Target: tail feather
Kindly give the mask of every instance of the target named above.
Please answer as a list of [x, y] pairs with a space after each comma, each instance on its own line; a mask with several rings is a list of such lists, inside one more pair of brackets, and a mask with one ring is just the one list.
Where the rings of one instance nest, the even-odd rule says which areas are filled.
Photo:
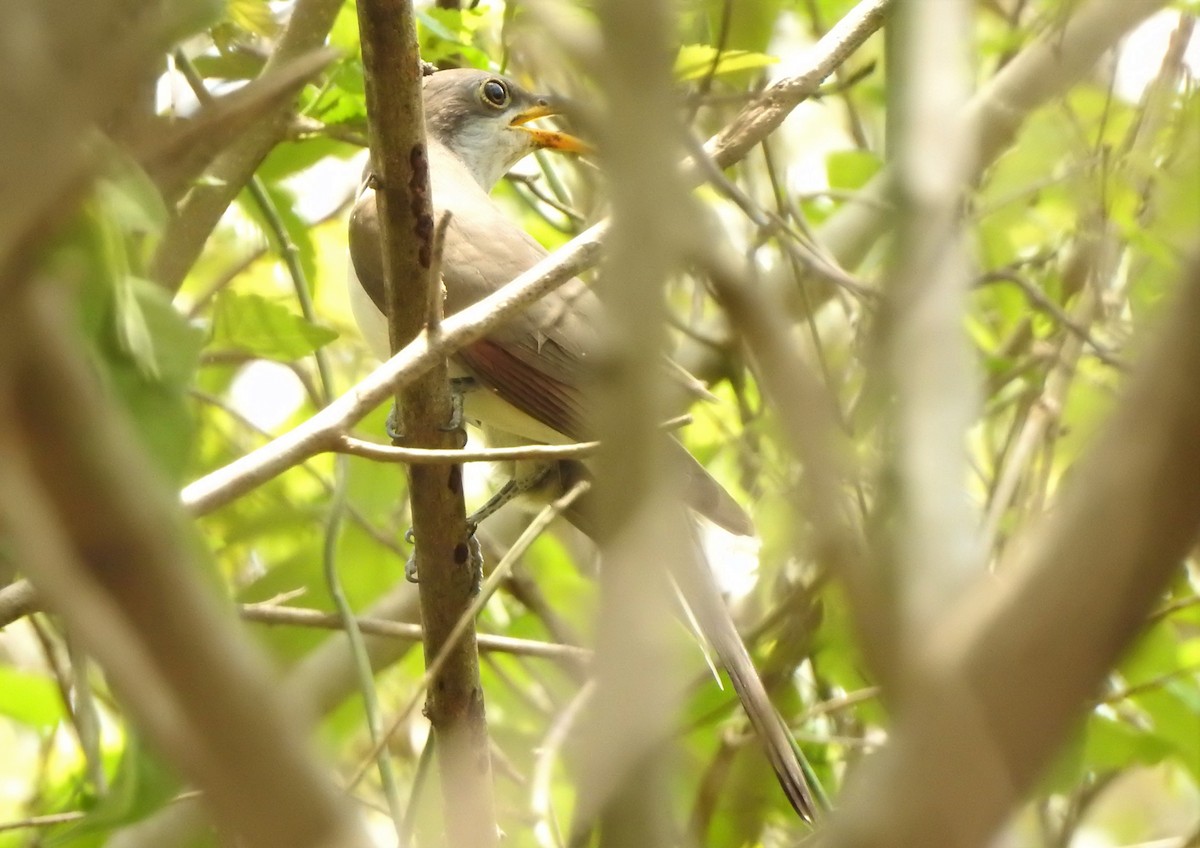
[[701, 545], [696, 542], [694, 555], [685, 558], [690, 573], [679, 575], [681, 588], [688, 603], [729, 676], [737, 696], [784, 794], [799, 817], [814, 826], [826, 804], [823, 793], [812, 769], [792, 737], [784, 720], [772, 703], [722, 598]]
[[749, 515], [730, 494], [679, 442], [672, 440], [673, 459], [683, 464], [685, 498], [690, 507], [731, 533], [743, 536], [755, 535], [755, 527]]

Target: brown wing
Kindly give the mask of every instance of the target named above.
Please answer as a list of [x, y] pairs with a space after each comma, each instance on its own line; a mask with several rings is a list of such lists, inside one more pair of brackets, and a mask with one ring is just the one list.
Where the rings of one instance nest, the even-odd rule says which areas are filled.
[[584, 417], [579, 393], [576, 387], [560, 382], [541, 369], [532, 366], [505, 346], [484, 338], [459, 351], [458, 358], [487, 388], [492, 390], [504, 400], [547, 426], [572, 439], [585, 439]]
[[[439, 145], [430, 144], [431, 172], [434, 181], [435, 217], [447, 210], [452, 215], [446, 235], [442, 267], [446, 292], [445, 311], [450, 315], [483, 299], [545, 258], [546, 250], [505, 215], [490, 197], [473, 181], [458, 162]], [[488, 334], [487, 340], [526, 366], [569, 388], [584, 383], [589, 356], [599, 345], [602, 308], [594, 293], [580, 280], [571, 280]], [[520, 366], [506, 362], [498, 373], [507, 374]]]

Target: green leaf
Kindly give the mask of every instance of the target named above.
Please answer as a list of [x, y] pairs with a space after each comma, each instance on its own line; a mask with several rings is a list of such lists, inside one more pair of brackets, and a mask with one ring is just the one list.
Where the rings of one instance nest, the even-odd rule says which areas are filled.
[[866, 151], [856, 150], [845, 150], [831, 153], [826, 157], [826, 166], [827, 178], [830, 188], [842, 190], [859, 190], [882, 168], [882, 162], [876, 155]]
[[1082, 766], [1090, 772], [1100, 773], [1128, 768], [1135, 764], [1151, 765], [1159, 762], [1170, 753], [1170, 746], [1156, 735], [1134, 727], [1126, 723], [1094, 713], [1089, 718], [1083, 752]]
[[1167, 619], [1157, 621], [1153, 626], [1140, 636], [1120, 665], [1120, 673], [1128, 686], [1135, 687], [1151, 682], [1170, 674], [1182, 666], [1180, 652], [1182, 645], [1173, 622]]
[[1126, 769], [1138, 764], [1150, 765], [1160, 762], [1171, 753], [1170, 745], [1151, 732], [1137, 728], [1094, 710], [1082, 726], [1074, 730], [1038, 788], [1039, 794], [1070, 792], [1088, 777]]
[[487, 55], [474, 44], [474, 35], [483, 23], [485, 13], [480, 10], [431, 8], [417, 13], [419, 46], [422, 59], [435, 63], [451, 57], [461, 57], [477, 68], [487, 68], [491, 65]]
[[240, 80], [254, 78], [260, 74], [266, 61], [261, 55], [242, 50], [226, 50], [215, 55], [207, 54], [195, 57], [193, 63], [197, 71], [206, 79]]
[[331, 157], [342, 159], [351, 157], [362, 149], [346, 143], [328, 138], [318, 137], [294, 142], [283, 142], [275, 147], [263, 162], [258, 171], [258, 176], [269, 184], [301, 172]]
[[[728, 48], [756, 51], [765, 50], [770, 42], [778, 21], [782, 5], [781, 0], [757, 0], [751, 3], [729, 3], [724, 0], [705, 0], [702, 6], [705, 28], [701, 40], [711, 43], [721, 42]], [[827, 18], [830, 22], [838, 18]]]
[[266, 0], [226, 0], [227, 4], [226, 12], [230, 20], [242, 29], [260, 36], [269, 37], [275, 34], [279, 28], [279, 24]]
[[181, 477], [191, 445], [192, 422], [185, 395], [194, 378], [205, 334], [180, 315], [164, 288], [129, 272], [127, 243], [135, 240], [120, 232], [103, 203], [92, 203], [68, 226], [46, 262], [54, 276], [73, 285], [77, 293], [80, 333], [86, 338], [99, 376], [107, 389], [125, 409], [144, 446], [174, 481]]
[[145, 315], [132, 291], [132, 286], [137, 282], [136, 278], [129, 277], [117, 283], [117, 334], [122, 350], [128, 354], [145, 376], [153, 378], [158, 376], [158, 371], [154, 347], [154, 338], [151, 332]]
[[143, 169], [127, 158], [119, 157], [109, 167], [109, 174], [97, 184], [97, 196], [105, 211], [108, 221], [128, 233], [159, 235], [163, 230], [170, 214], [155, 184]]
[[130, 737], [109, 790], [84, 819], [59, 829], [42, 843], [47, 848], [99, 848], [107, 843], [116, 828], [138, 820], [167, 802], [178, 789], [178, 780], [139, 744], [135, 737]]
[[1190, 770], [1194, 780], [1200, 783], [1200, 688], [1194, 681], [1196, 671], [1193, 665], [1191, 679], [1184, 677], [1165, 683], [1161, 688], [1146, 691], [1133, 699], [1150, 717], [1155, 736], [1169, 746], [1172, 754]]
[[118, 282], [116, 291], [118, 340], [122, 349], [144, 376], [181, 389], [189, 386], [195, 372], [204, 339], [202, 331], [190, 325], [176, 309], [162, 287], [142, 278], [130, 276]]
[[195, 33], [218, 22], [222, 9], [222, 0], [169, 0], [160, 5], [159, 18], [156, 33], [164, 47], [181, 41]]
[[673, 72], [676, 78], [683, 80], [696, 80], [711, 75], [716, 76], [763, 67], [778, 62], [778, 58], [767, 54], [743, 50], [725, 50], [718, 52], [717, 48], [706, 44], [688, 44], [681, 47], [676, 58]]
[[97, 347], [105, 364], [109, 387], [130, 414], [141, 443], [175, 481], [181, 479], [189, 457], [193, 423], [185, 395], [194, 379], [206, 333], [191, 325], [174, 307], [165, 291], [158, 285], [134, 276], [117, 284], [115, 308], [116, 344], [104, 336]]
[[0, 714], [31, 727], [43, 730], [51, 730], [64, 716], [63, 704], [57, 686], [49, 679], [41, 675], [30, 674], [5, 666], [0, 666]]
[[335, 330], [308, 322], [281, 304], [255, 294], [240, 294], [226, 290], [218, 296], [214, 310], [213, 346], [239, 350], [258, 356], [283, 361], [292, 361], [309, 354], [339, 337]]
[[359, 38], [357, 11], [355, 4], [344, 3], [339, 10], [329, 34], [329, 44], [352, 57], [358, 57], [361, 53], [361, 46]]

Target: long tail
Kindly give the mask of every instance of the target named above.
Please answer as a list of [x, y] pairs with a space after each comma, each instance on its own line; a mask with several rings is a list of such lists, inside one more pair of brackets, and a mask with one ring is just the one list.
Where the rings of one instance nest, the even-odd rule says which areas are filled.
[[729, 532], [744, 536], [753, 535], [755, 531], [753, 523], [748, 514], [721, 485], [679, 442], [672, 439], [672, 459], [682, 464], [684, 479], [684, 495], [689, 506]]
[[[692, 537], [693, 555], [684, 557], [689, 573], [676, 575], [684, 600], [729, 676], [737, 695], [784, 793], [794, 810], [804, 821], [815, 825], [818, 813], [826, 804], [812, 769], [793, 740], [784, 721], [771, 701], [725, 604], [699, 541]], [[744, 527], [744, 535], [753, 531], [750, 520], [732, 498], [677, 442], [680, 453], [691, 461], [704, 477], [689, 478], [689, 494], [694, 490], [690, 484], [696, 479], [702, 491], [721, 493], [723, 510], [709, 510], [689, 498], [690, 505], [733, 533]], [[594, 539], [595, 528], [586, 503], [578, 501], [565, 513], [571, 523]], [[591, 477], [581, 463], [568, 460], [559, 463], [560, 485], [564, 490], [577, 480]]]
[[701, 547], [697, 541], [694, 556], [686, 557], [691, 573], [680, 576], [680, 584], [686, 600], [730, 678], [736, 693], [784, 793], [798, 815], [809, 824], [816, 824], [819, 813], [825, 806], [824, 795], [816, 782], [814, 772], [793, 740], [783, 719], [771, 701], [724, 602]]

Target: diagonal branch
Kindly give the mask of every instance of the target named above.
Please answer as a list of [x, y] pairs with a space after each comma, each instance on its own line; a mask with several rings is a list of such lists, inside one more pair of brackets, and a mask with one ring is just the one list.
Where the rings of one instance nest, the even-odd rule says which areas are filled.
[[705, 144], [705, 149], [720, 168], [726, 168], [738, 162], [780, 126], [792, 110], [817, 92], [821, 83], [830, 76], [874, 33], [881, 27], [894, 0], [862, 0], [825, 34], [813, 48], [815, 58], [809, 68], [799, 74], [779, 80], [743, 108], [730, 124]]
[[539, 298], [571, 278], [577, 268], [598, 260], [605, 223], [591, 228], [490, 296], [444, 320], [435, 342], [424, 332], [331, 404], [300, 425], [267, 444], [185, 487], [180, 495], [184, 506], [195, 514], [206, 514], [256, 488], [306, 458], [336, 448], [340, 434], [390, 397], [396, 387], [405, 386], [459, 348], [478, 339]]
[[1138, 633], [1200, 530], [1200, 333], [1200, 254], [1194, 254], [1173, 304], [1161, 311], [1161, 330], [1105, 429], [1075, 471], [1050, 517], [1018, 543], [997, 576], [987, 575], [955, 606], [933, 623], [913, 664], [915, 675], [888, 746], [865, 766], [850, 788], [828, 844], [832, 846], [942, 846], [960, 848], [984, 844], [1006, 814], [1028, 792], [1073, 723], [1086, 711], [1109, 668]]
[[[289, 101], [268, 113], [217, 159], [208, 173], [209, 179], [194, 186], [170, 221], [151, 264], [151, 277], [171, 291], [176, 291], [199, 256], [209, 236], [228, 206], [248, 182], [269, 152], [288, 134], [291, 125]], [[342, 5], [341, 0], [299, 0], [294, 5], [286, 29], [263, 69], [262, 76], [270, 75], [278, 68], [321, 47]]]
[[205, 792], [217, 819], [255, 847], [367, 845], [359, 820], [316, 763], [304, 739], [302, 722], [273, 689], [266, 662], [244, 641], [200, 579], [193, 546], [184, 539], [171, 499], [155, 494], [165, 490], [122, 421], [102, 399], [90, 368], [71, 337], [70, 314], [57, 291], [39, 284], [10, 305], [21, 333], [0, 351], [5, 379], [0, 395], [5, 411], [0, 450], [11, 473], [0, 502], [22, 563], [33, 582], [89, 651], [103, 664], [121, 698], [159, 748]]
[[[1166, 4], [1169, 0], [1093, 0], [1075, 12], [1062, 27], [1051, 30], [1019, 54], [976, 93], [962, 114], [959, 132], [980, 142], [966, 176], [973, 181], [1010, 146], [1021, 126], [1034, 110], [1069, 90], [1129, 31]], [[817, 237], [844, 268], [855, 268], [892, 223], [891, 199], [895, 192], [896, 170], [892, 166], [880, 172], [850, 201], [818, 228]]]

